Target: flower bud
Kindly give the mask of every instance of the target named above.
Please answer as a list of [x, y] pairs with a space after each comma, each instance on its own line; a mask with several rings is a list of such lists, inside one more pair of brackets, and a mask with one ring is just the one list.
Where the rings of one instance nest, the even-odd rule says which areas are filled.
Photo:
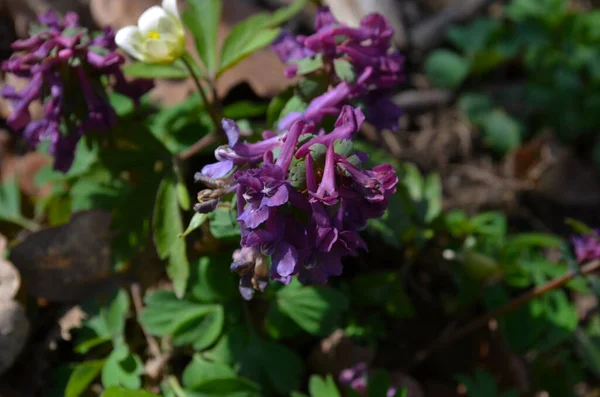
[[140, 17], [137, 26], [128, 26], [119, 30], [115, 38], [117, 45], [134, 57], [144, 62], [155, 64], [171, 64], [185, 53], [185, 34], [183, 25], [178, 12], [176, 0], [163, 0], [162, 6], [154, 6], [145, 11]]

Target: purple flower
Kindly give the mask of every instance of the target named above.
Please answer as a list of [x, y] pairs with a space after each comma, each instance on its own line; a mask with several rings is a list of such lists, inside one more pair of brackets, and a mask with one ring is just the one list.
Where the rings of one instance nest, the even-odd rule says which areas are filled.
[[286, 178], [299, 136], [303, 132], [305, 124], [299, 121], [295, 123], [286, 138], [276, 163], [272, 165], [266, 164], [257, 169], [253, 169], [243, 172], [239, 172], [234, 175], [234, 179], [243, 189], [242, 195], [247, 207], [244, 211], [237, 219], [247, 227], [253, 229], [257, 227], [267, 220], [269, 213], [269, 208], [280, 206], [288, 202], [290, 185]]
[[318, 31], [324, 28], [334, 25], [338, 24], [338, 22], [331, 12], [328, 7], [321, 7], [317, 12], [315, 20], [315, 30]]
[[[114, 81], [114, 90], [129, 96], [136, 101], [152, 86], [148, 80], [127, 81], [120, 68], [125, 59], [115, 50], [114, 34], [109, 27], [103, 33], [92, 39], [87, 30], [78, 26], [78, 16], [68, 12], [62, 20], [52, 10], [46, 14], [39, 16], [38, 20], [46, 29], [28, 39], [15, 41], [11, 47], [24, 53], [2, 63], [2, 70], [30, 80], [28, 86], [18, 93], [11, 87], [5, 86], [1, 94], [15, 105], [7, 123], [13, 130], [23, 130], [23, 135], [33, 148], [43, 141], [50, 141], [50, 152], [55, 158], [54, 168], [66, 172], [70, 167], [74, 157], [74, 151], [78, 141], [89, 130], [103, 131], [116, 125], [116, 114], [108, 102], [103, 81]], [[35, 100], [42, 100], [45, 110], [43, 120], [32, 121], [28, 106]], [[84, 104], [75, 103], [72, 98], [84, 97]]]
[[[309, 194], [312, 196], [310, 200], [312, 202], [320, 202], [329, 206], [337, 204], [338, 200], [338, 194], [336, 186], [335, 159], [334, 146], [330, 145], [327, 151], [323, 175], [318, 188], [315, 192], [309, 190]], [[308, 179], [314, 179], [314, 173], [309, 173], [308, 164], [312, 164], [312, 159], [307, 159], [307, 185], [314, 185], [314, 182], [308, 182]]]
[[246, 209], [237, 219], [249, 228], [256, 228], [268, 219], [270, 207], [277, 207], [287, 203], [289, 196], [288, 188], [289, 184], [284, 178], [284, 172], [282, 168], [276, 165], [264, 165], [257, 169], [253, 169], [243, 172], [239, 172], [234, 175], [235, 180], [243, 189], [243, 197], [247, 205]]
[[296, 158], [304, 158], [310, 151], [310, 147], [316, 144], [321, 144], [327, 146], [327, 147], [331, 145], [337, 140], [349, 140], [360, 128], [365, 119], [362, 111], [358, 108], [354, 108], [346, 105], [343, 108], [334, 126], [335, 128], [331, 133], [319, 136], [302, 145], [296, 152]]
[[343, 160], [341, 164], [343, 168], [348, 174], [352, 180], [352, 187], [362, 195], [367, 201], [377, 203], [388, 199], [395, 191], [395, 187], [398, 182], [398, 179], [392, 166], [388, 164], [377, 166], [371, 170], [359, 170], [347, 160]]
[[[253, 289], [263, 290], [265, 277], [287, 284], [296, 275], [302, 283], [326, 283], [330, 277], [341, 276], [343, 269], [343, 257], [357, 255], [358, 250], [367, 250], [367, 245], [358, 233], [368, 220], [382, 215], [398, 182], [394, 169], [388, 165], [381, 165], [369, 170], [361, 166], [367, 158], [364, 153], [354, 151], [351, 141], [364, 119], [361, 109], [344, 106], [331, 133], [321, 130], [318, 135], [313, 135], [314, 125], [301, 120], [295, 120], [288, 131], [276, 136], [271, 131], [263, 134], [264, 141], [253, 144], [240, 143], [238, 127], [231, 120], [224, 120], [223, 125], [229, 139], [229, 146], [215, 153], [220, 162], [205, 167], [199, 178], [218, 190], [206, 190], [199, 193], [200, 209], [211, 209], [222, 195], [235, 191], [241, 231], [241, 250], [234, 259], [232, 270], [240, 273], [240, 291], [245, 298], [253, 297]], [[264, 263], [267, 257], [272, 258], [269, 275], [256, 263]], [[220, 178], [212, 179], [212, 168], [228, 170]], [[231, 177], [227, 176], [234, 166], [240, 167]]]
[[600, 229], [594, 229], [595, 235], [581, 235], [576, 237], [572, 237], [571, 240], [575, 250], [576, 258], [578, 263], [582, 263], [593, 260], [600, 259]]
[[271, 48], [283, 63], [287, 63], [315, 55], [315, 53], [304, 46], [294, 37], [288, 31], [283, 31], [271, 46]]
[[228, 145], [221, 146], [215, 150], [215, 157], [219, 162], [207, 165], [200, 172], [209, 178], [216, 179], [221, 178], [227, 175], [233, 170], [235, 165], [250, 164], [256, 164], [262, 161], [265, 154], [277, 147], [282, 146], [282, 137], [278, 136], [274, 136], [255, 144], [243, 143], [239, 142], [240, 132], [238, 125], [233, 120], [227, 119], [222, 119], [222, 126], [228, 138]]
[[[367, 117], [378, 129], [389, 128], [395, 131], [398, 127], [399, 110], [389, 99], [389, 94], [385, 93], [403, 81], [404, 57], [398, 52], [393, 50], [391, 41], [394, 31], [386, 18], [378, 14], [371, 14], [364, 17], [357, 28], [338, 23], [327, 7], [318, 11], [315, 26], [315, 34], [308, 36], [300, 36], [282, 35], [273, 48], [283, 62], [287, 64], [286, 75], [292, 77], [297, 75], [299, 61], [319, 54], [323, 60], [323, 67], [315, 72], [313, 68], [309, 73], [321, 73], [327, 75], [332, 87], [328, 92], [312, 100], [305, 112], [288, 114], [280, 123], [278, 127], [283, 132], [295, 121], [301, 119], [318, 126], [325, 115], [338, 114], [343, 104], [349, 104], [352, 100], [362, 97], [366, 99], [368, 110]], [[350, 65], [355, 78], [338, 75], [336, 63]]]
[[[350, 368], [345, 369], [341, 371], [338, 377], [339, 383], [344, 386], [349, 387], [362, 396], [367, 396], [367, 391], [369, 372], [368, 364], [361, 362]], [[397, 389], [391, 385], [387, 392], [387, 397], [392, 397], [396, 395]]]

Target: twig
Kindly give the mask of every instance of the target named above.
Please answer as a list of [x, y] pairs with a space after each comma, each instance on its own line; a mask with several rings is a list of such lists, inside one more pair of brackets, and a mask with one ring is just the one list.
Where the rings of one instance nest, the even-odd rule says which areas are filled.
[[503, 306], [470, 322], [470, 323], [459, 329], [448, 337], [442, 337], [427, 348], [417, 353], [413, 365], [419, 364], [425, 361], [436, 351], [463, 338], [472, 332], [486, 325], [491, 320], [513, 311], [519, 308], [524, 304], [531, 300], [563, 286], [577, 276], [590, 274], [600, 269], [600, 260], [596, 260], [586, 264], [581, 267], [579, 272], [571, 270], [566, 274], [532, 290], [514, 299]]
[[406, 112], [420, 112], [446, 105], [451, 102], [454, 96], [454, 92], [443, 90], [431, 89], [429, 90], [415, 90], [405, 91], [393, 97], [393, 99], [396, 104]]
[[[131, 293], [134, 306], [136, 314], [136, 318], [138, 318], [143, 309], [143, 303], [141, 295], [141, 288], [138, 282], [131, 285]], [[158, 357], [162, 355], [160, 348], [154, 337], [147, 332], [144, 326], [140, 324], [140, 326], [146, 338], [149, 348], [151, 355], [155, 357]]]
[[192, 157], [201, 151], [215, 143], [219, 142], [220, 140], [219, 138], [220, 136], [214, 132], [212, 132], [204, 136], [191, 146], [176, 157], [181, 160], [186, 160]]

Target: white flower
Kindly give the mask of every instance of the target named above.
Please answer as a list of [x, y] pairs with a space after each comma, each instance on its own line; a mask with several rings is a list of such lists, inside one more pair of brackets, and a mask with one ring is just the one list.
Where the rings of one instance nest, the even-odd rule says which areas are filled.
[[184, 28], [177, 9], [177, 0], [163, 0], [162, 6], [154, 6], [145, 11], [140, 17], [137, 26], [128, 26], [119, 30], [115, 38], [116, 44], [132, 56], [144, 62], [156, 64], [169, 64], [181, 57], [185, 51], [185, 35]]

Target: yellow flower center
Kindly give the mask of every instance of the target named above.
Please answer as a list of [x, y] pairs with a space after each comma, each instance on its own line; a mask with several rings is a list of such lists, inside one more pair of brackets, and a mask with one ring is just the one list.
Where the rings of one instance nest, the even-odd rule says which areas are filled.
[[147, 35], [149, 39], [160, 39], [160, 34], [158, 32], [154, 31], [150, 32]]

